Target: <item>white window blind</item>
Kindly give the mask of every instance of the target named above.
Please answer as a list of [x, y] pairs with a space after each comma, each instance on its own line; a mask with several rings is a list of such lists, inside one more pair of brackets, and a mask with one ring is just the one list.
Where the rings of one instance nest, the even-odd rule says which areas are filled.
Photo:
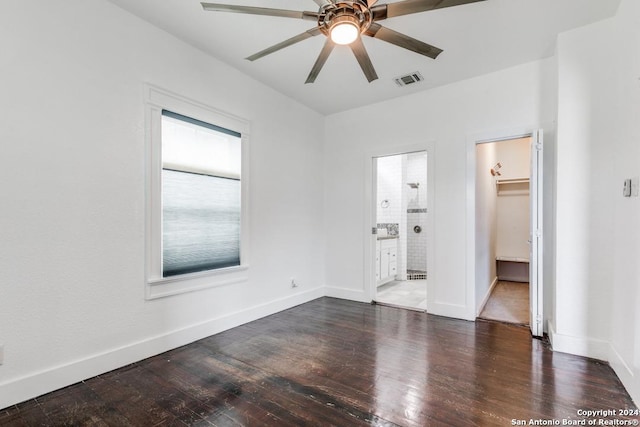
[[240, 133], [163, 109], [161, 126], [162, 132], [162, 276], [166, 277], [240, 265], [241, 184], [241, 137]]

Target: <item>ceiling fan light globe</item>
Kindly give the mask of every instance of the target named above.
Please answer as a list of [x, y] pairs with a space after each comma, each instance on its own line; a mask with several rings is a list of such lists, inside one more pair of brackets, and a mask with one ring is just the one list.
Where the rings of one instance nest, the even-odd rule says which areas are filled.
[[360, 30], [357, 26], [350, 22], [340, 22], [332, 27], [330, 31], [330, 36], [332, 41], [337, 44], [342, 45], [346, 45], [350, 44], [356, 40], [359, 36]]

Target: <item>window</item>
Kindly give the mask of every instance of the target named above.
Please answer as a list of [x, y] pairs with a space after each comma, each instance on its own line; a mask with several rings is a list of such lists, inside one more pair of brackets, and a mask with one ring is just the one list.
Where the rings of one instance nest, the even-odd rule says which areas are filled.
[[168, 111], [163, 110], [161, 127], [162, 149], [162, 267], [163, 277], [240, 265], [240, 217], [241, 141], [239, 133]]
[[157, 88], [147, 86], [147, 171], [148, 175], [147, 204], [147, 298], [154, 298], [246, 280], [247, 258], [247, 174], [243, 166], [246, 162], [248, 149], [247, 122]]

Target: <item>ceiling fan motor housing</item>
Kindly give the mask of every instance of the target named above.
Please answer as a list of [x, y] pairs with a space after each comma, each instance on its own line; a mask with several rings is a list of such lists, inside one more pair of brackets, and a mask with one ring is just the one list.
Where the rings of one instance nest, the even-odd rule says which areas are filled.
[[360, 33], [362, 33], [367, 30], [373, 21], [373, 15], [365, 2], [361, 0], [356, 0], [352, 1], [341, 1], [322, 7], [318, 19], [318, 27], [325, 35], [329, 36], [332, 28], [340, 24], [349, 23], [357, 27]]

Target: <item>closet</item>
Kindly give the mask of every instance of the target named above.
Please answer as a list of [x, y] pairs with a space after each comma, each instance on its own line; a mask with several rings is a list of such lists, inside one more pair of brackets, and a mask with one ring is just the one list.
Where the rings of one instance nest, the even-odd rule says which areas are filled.
[[494, 320], [522, 325], [530, 325], [532, 306], [530, 296], [530, 267], [531, 189], [531, 137], [476, 144], [476, 222], [475, 226], [476, 280], [476, 300], [478, 317], [487, 320]]
[[498, 161], [492, 170], [495, 180], [496, 202], [496, 261], [497, 277], [500, 281], [523, 282], [529, 282], [529, 255], [530, 247], [529, 243], [530, 211], [529, 189], [530, 163], [530, 137], [516, 140], [497, 142], [495, 151]]

